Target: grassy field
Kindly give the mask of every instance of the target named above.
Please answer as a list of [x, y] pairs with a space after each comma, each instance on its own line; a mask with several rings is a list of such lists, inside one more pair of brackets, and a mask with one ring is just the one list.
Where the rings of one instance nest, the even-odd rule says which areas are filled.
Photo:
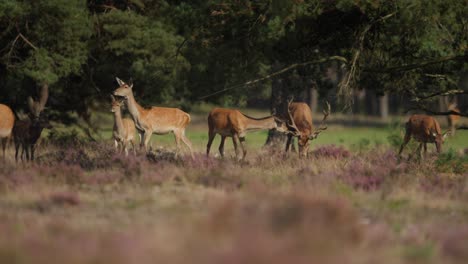
[[[398, 160], [395, 154], [395, 145], [401, 138], [402, 129], [393, 126], [349, 128], [334, 124], [313, 143], [309, 159], [298, 159], [295, 154], [285, 158], [280, 150], [261, 148], [266, 138], [266, 133], [253, 133], [247, 137], [249, 151], [246, 162], [237, 162], [230, 158], [205, 157], [206, 127], [203, 115], [196, 115], [187, 133], [196, 147], [195, 158], [173, 156], [173, 136], [153, 136], [154, 147], [165, 146], [152, 154], [125, 157], [115, 153], [110, 140], [110, 119], [105, 115], [101, 130], [103, 141], [90, 143], [64, 142], [60, 145], [50, 142], [40, 147], [36, 164], [14, 163], [12, 149], [8, 150], [6, 159], [0, 165], [0, 263], [293, 263], [465, 263], [468, 258], [468, 175], [467, 134], [463, 131], [448, 140], [443, 155], [437, 156], [432, 152], [423, 160]], [[232, 155], [232, 146], [229, 142], [227, 151]], [[212, 150], [217, 153], [217, 141]]]

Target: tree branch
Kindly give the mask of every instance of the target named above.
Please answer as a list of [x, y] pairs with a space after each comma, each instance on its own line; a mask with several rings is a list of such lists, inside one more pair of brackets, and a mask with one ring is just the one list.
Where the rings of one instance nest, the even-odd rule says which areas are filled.
[[269, 79], [276, 76], [298, 67], [306, 66], [312, 64], [317, 64], [326, 62], [334, 60], [341, 61], [345, 63], [347, 63], [347, 62], [346, 58], [339, 56], [332, 56], [327, 58], [310, 61], [305, 62], [301, 63], [296, 63], [288, 66], [280, 70], [270, 74], [257, 79], [252, 80], [238, 85], [231, 86], [207, 95], [197, 98], [200, 100], [205, 99], [218, 94], [231, 90], [239, 88], [257, 83], [264, 80]]
[[396, 66], [384, 68], [380, 69], [368, 68], [363, 69], [363, 71], [371, 73], [387, 73], [400, 72], [412, 70], [416, 69], [421, 68], [435, 64], [441, 63], [454, 60], [467, 60], [468, 58], [468, 54], [464, 54], [462, 55], [455, 55], [438, 58], [430, 60], [412, 64]]
[[464, 117], [468, 117], [468, 113], [464, 113], [452, 111], [453, 110], [445, 111], [435, 111], [431, 110], [420, 104], [418, 104], [414, 107], [410, 108], [406, 111], [406, 113], [412, 110], [421, 110], [429, 114], [434, 115], [448, 116], [449, 115], [456, 115]]
[[448, 90], [450, 91], [445, 91], [434, 93], [430, 95], [422, 97], [416, 97], [412, 100], [416, 102], [417, 102], [429, 99], [434, 97], [439, 96], [455, 95], [468, 94], [468, 91], [462, 90]]

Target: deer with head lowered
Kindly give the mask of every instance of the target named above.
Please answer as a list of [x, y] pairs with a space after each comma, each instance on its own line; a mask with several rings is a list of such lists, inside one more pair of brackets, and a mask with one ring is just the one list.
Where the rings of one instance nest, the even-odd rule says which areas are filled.
[[121, 107], [123, 102], [118, 100], [111, 94], [111, 110], [114, 114], [114, 119], [113, 136], [115, 144], [116, 149], [120, 151], [123, 150], [126, 156], [128, 155], [128, 150], [130, 144], [135, 155], [135, 149], [134, 138], [136, 130], [135, 128], [135, 124], [133, 120], [128, 118], [122, 118]]
[[44, 128], [52, 128], [48, 121], [41, 113], [43, 111], [48, 98], [48, 86], [44, 84], [41, 88], [39, 101], [35, 101], [32, 97], [28, 96], [28, 106], [30, 111], [29, 115], [29, 119], [23, 120], [17, 120], [13, 128], [13, 135], [15, 146], [15, 158], [18, 162], [18, 156], [19, 148], [21, 148], [21, 161], [26, 153], [26, 160], [34, 160], [34, 154], [37, 142], [40, 137], [42, 132]]
[[327, 101], [326, 104], [327, 108], [323, 112], [323, 118], [321, 123], [319, 127], [314, 130], [312, 120], [312, 113], [310, 107], [306, 103], [298, 102], [294, 102], [293, 103], [291, 99], [288, 104], [287, 110], [288, 118], [288, 126], [291, 132], [288, 135], [286, 146], [286, 154], [289, 151], [293, 137], [298, 137], [299, 156], [303, 157], [307, 156], [309, 147], [309, 141], [317, 138], [320, 133], [327, 129], [325, 122], [330, 113], [330, 105]]
[[239, 160], [238, 145], [240, 144], [242, 151], [242, 160], [244, 160], [247, 152], [244, 144], [246, 133], [251, 131], [271, 129], [275, 129], [281, 132], [287, 132], [287, 128], [284, 121], [275, 116], [270, 116], [262, 118], [256, 118], [250, 117], [235, 109], [215, 108], [211, 110], [208, 116], [209, 136], [206, 153], [208, 157], [210, 149], [215, 136], [220, 133], [221, 137], [221, 142], [219, 148], [220, 155], [224, 158], [224, 144], [226, 137], [232, 137], [234, 147], [236, 156]]
[[180, 140], [189, 148], [191, 156], [193, 156], [192, 145], [188, 138], [185, 135], [185, 130], [191, 119], [189, 114], [177, 108], [159, 107], [144, 108], [137, 103], [133, 94], [133, 84], [128, 85], [120, 79], [116, 77], [119, 87], [112, 93], [116, 96], [123, 97], [126, 102], [128, 109], [137, 129], [140, 134], [141, 141], [140, 144], [147, 152], [148, 148], [148, 144], [153, 133], [161, 135], [170, 133], [171, 132], [174, 134], [178, 153], [180, 149]]
[[7, 106], [3, 104], [0, 104], [0, 138], [2, 146], [3, 154], [3, 159], [5, 159], [5, 151], [7, 143], [11, 136], [15, 121], [15, 117], [13, 112], [10, 107]]
[[405, 126], [405, 133], [404, 140], [400, 148], [399, 153], [400, 157], [404, 148], [408, 143], [412, 137], [420, 143], [420, 144], [416, 150], [421, 158], [421, 149], [424, 145], [424, 153], [427, 154], [427, 143], [434, 143], [439, 154], [442, 150], [442, 145], [446, 137], [450, 133], [449, 131], [442, 133], [439, 123], [431, 116], [420, 114], [413, 114], [409, 119]]

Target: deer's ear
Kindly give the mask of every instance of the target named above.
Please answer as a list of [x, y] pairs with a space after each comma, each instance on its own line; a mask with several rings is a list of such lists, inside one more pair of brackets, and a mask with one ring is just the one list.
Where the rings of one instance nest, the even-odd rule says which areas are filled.
[[115, 99], [114, 95], [111, 94], [110, 97], [111, 97], [111, 101], [114, 102], [115, 102]]
[[121, 86], [125, 84], [125, 82], [124, 82], [120, 79], [117, 77], [116, 76], [116, 80], [120, 87]]
[[435, 138], [437, 137], [437, 134], [434, 132], [432, 132], [432, 137]]
[[33, 98], [30, 96], [28, 96], [27, 100], [28, 106], [31, 112], [35, 111], [34, 110], [34, 104], [35, 106]]
[[443, 135], [442, 137], [444, 141], [447, 137], [448, 136], [451, 134], [451, 131], [446, 131]]
[[133, 82], [130, 86], [127, 87], [131, 90], [132, 90], [133, 86]]

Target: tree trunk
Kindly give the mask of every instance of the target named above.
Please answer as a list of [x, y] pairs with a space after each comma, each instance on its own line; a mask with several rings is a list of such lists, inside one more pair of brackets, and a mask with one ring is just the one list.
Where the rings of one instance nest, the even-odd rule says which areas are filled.
[[[272, 80], [271, 98], [270, 107], [271, 112], [280, 115], [284, 112], [284, 102], [286, 102], [288, 94], [287, 93], [286, 81], [283, 76], [278, 76]], [[284, 133], [280, 133], [273, 129], [269, 130], [267, 139], [265, 145], [266, 146], [277, 149], [285, 146], [287, 137]], [[272, 71], [275, 72], [282, 68], [282, 63], [277, 62], [272, 66]]]
[[318, 99], [318, 93], [315, 81], [309, 88], [308, 90], [309, 98], [309, 105], [311, 109], [312, 113], [316, 113], [317, 109]]
[[389, 103], [388, 98], [389, 100], [388, 92], [385, 92], [383, 96], [379, 96], [379, 113], [381, 118], [383, 119], [387, 119], [389, 114]]

